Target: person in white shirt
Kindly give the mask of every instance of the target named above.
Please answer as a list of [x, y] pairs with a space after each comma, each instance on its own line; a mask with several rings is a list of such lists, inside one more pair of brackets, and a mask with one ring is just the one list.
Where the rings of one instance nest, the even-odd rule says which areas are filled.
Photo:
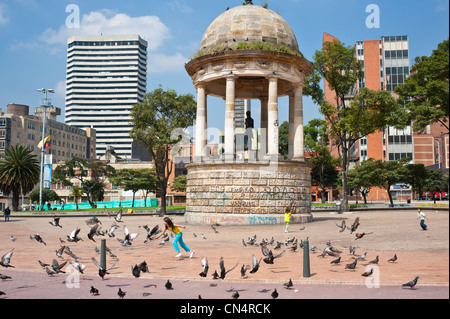
[[421, 226], [423, 230], [427, 230], [427, 225], [425, 224], [425, 220], [429, 220], [428, 219], [425, 214], [419, 207], [418, 211], [418, 215], [417, 219], [420, 219], [420, 226]]

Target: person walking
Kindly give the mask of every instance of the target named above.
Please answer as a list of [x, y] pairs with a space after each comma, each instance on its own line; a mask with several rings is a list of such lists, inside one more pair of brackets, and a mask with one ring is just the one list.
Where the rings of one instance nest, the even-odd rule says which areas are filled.
[[190, 249], [184, 242], [182, 238], [183, 234], [180, 228], [186, 229], [186, 227], [181, 225], [175, 225], [172, 220], [168, 217], [164, 217], [163, 220], [165, 227], [164, 231], [157, 237], [154, 239], [156, 240], [163, 236], [167, 230], [172, 231], [175, 236], [174, 240], [173, 241], [173, 245], [177, 253], [176, 258], [179, 258], [183, 256], [179, 247], [178, 244], [188, 253], [190, 253], [190, 257], [188, 258], [192, 258], [195, 252]]
[[423, 230], [427, 230], [427, 225], [425, 224], [425, 220], [429, 220], [428, 219], [425, 214], [419, 207], [418, 212], [417, 220], [418, 219], [420, 219], [420, 226], [421, 226]]
[[5, 222], [9, 221], [9, 217], [11, 213], [11, 211], [8, 205], [4, 210], [4, 214]]
[[291, 210], [290, 208], [286, 208], [285, 213], [285, 233], [288, 233], [289, 231], [289, 225], [292, 217], [291, 216], [292, 212], [291, 214]]

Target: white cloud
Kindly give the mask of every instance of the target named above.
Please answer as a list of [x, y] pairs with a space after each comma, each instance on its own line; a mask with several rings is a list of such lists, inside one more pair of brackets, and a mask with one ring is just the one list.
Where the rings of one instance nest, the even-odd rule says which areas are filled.
[[7, 6], [6, 4], [2, 3], [0, 3], [0, 25], [4, 25], [8, 23], [9, 22], [9, 18], [6, 16]]
[[149, 55], [149, 59], [148, 72], [151, 73], [175, 72], [179, 72], [180, 70], [184, 70], [184, 66], [189, 60], [180, 53], [178, 53], [172, 56], [167, 56], [169, 55], [155, 53]]
[[138, 34], [149, 42], [149, 50], [155, 50], [159, 48], [165, 40], [170, 37], [170, 29], [156, 16], [151, 16], [131, 17], [123, 13], [119, 13], [112, 15], [110, 10], [104, 10], [97, 12], [91, 12], [82, 16], [80, 20], [80, 28], [69, 28], [64, 24], [57, 30], [50, 28], [44, 31], [40, 37], [41, 40], [50, 45], [57, 44], [66, 44], [69, 37], [75, 35], [127, 35]]
[[187, 5], [185, 0], [175, 0], [169, 3], [169, 4], [172, 10], [178, 10], [182, 12], [183, 13], [193, 13], [194, 11], [192, 8]]

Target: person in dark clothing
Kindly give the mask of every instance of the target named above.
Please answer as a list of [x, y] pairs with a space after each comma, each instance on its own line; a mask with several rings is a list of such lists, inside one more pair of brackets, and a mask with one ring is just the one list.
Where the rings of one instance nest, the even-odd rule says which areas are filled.
[[4, 211], [4, 214], [5, 222], [8, 221], [9, 221], [9, 217], [11, 213], [11, 211], [9, 207], [10, 206], [7, 206]]

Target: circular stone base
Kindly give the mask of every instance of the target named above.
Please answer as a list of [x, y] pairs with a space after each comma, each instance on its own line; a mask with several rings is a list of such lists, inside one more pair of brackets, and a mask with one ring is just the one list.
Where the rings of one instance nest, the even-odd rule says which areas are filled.
[[[294, 216], [298, 216], [299, 222], [308, 222], [312, 220], [311, 211], [311, 192], [310, 165], [304, 162], [290, 161], [279, 161], [281, 162], [263, 164], [259, 163], [211, 163], [191, 164], [187, 165], [188, 172], [187, 182], [186, 222], [193, 224], [211, 224], [219, 215], [222, 220], [219, 224], [267, 224], [284, 223], [284, 213], [286, 208], [291, 208]], [[302, 218], [307, 215], [311, 218]]]
[[[203, 225], [208, 224], [217, 224], [223, 226], [250, 225], [270, 225], [285, 224], [284, 218], [284, 214], [257, 215], [251, 214], [222, 214], [200, 213], [185, 213], [185, 220], [187, 224], [199, 224]], [[291, 215], [293, 219], [289, 224], [299, 224], [308, 223], [313, 221], [313, 216], [310, 214], [295, 214]]]

